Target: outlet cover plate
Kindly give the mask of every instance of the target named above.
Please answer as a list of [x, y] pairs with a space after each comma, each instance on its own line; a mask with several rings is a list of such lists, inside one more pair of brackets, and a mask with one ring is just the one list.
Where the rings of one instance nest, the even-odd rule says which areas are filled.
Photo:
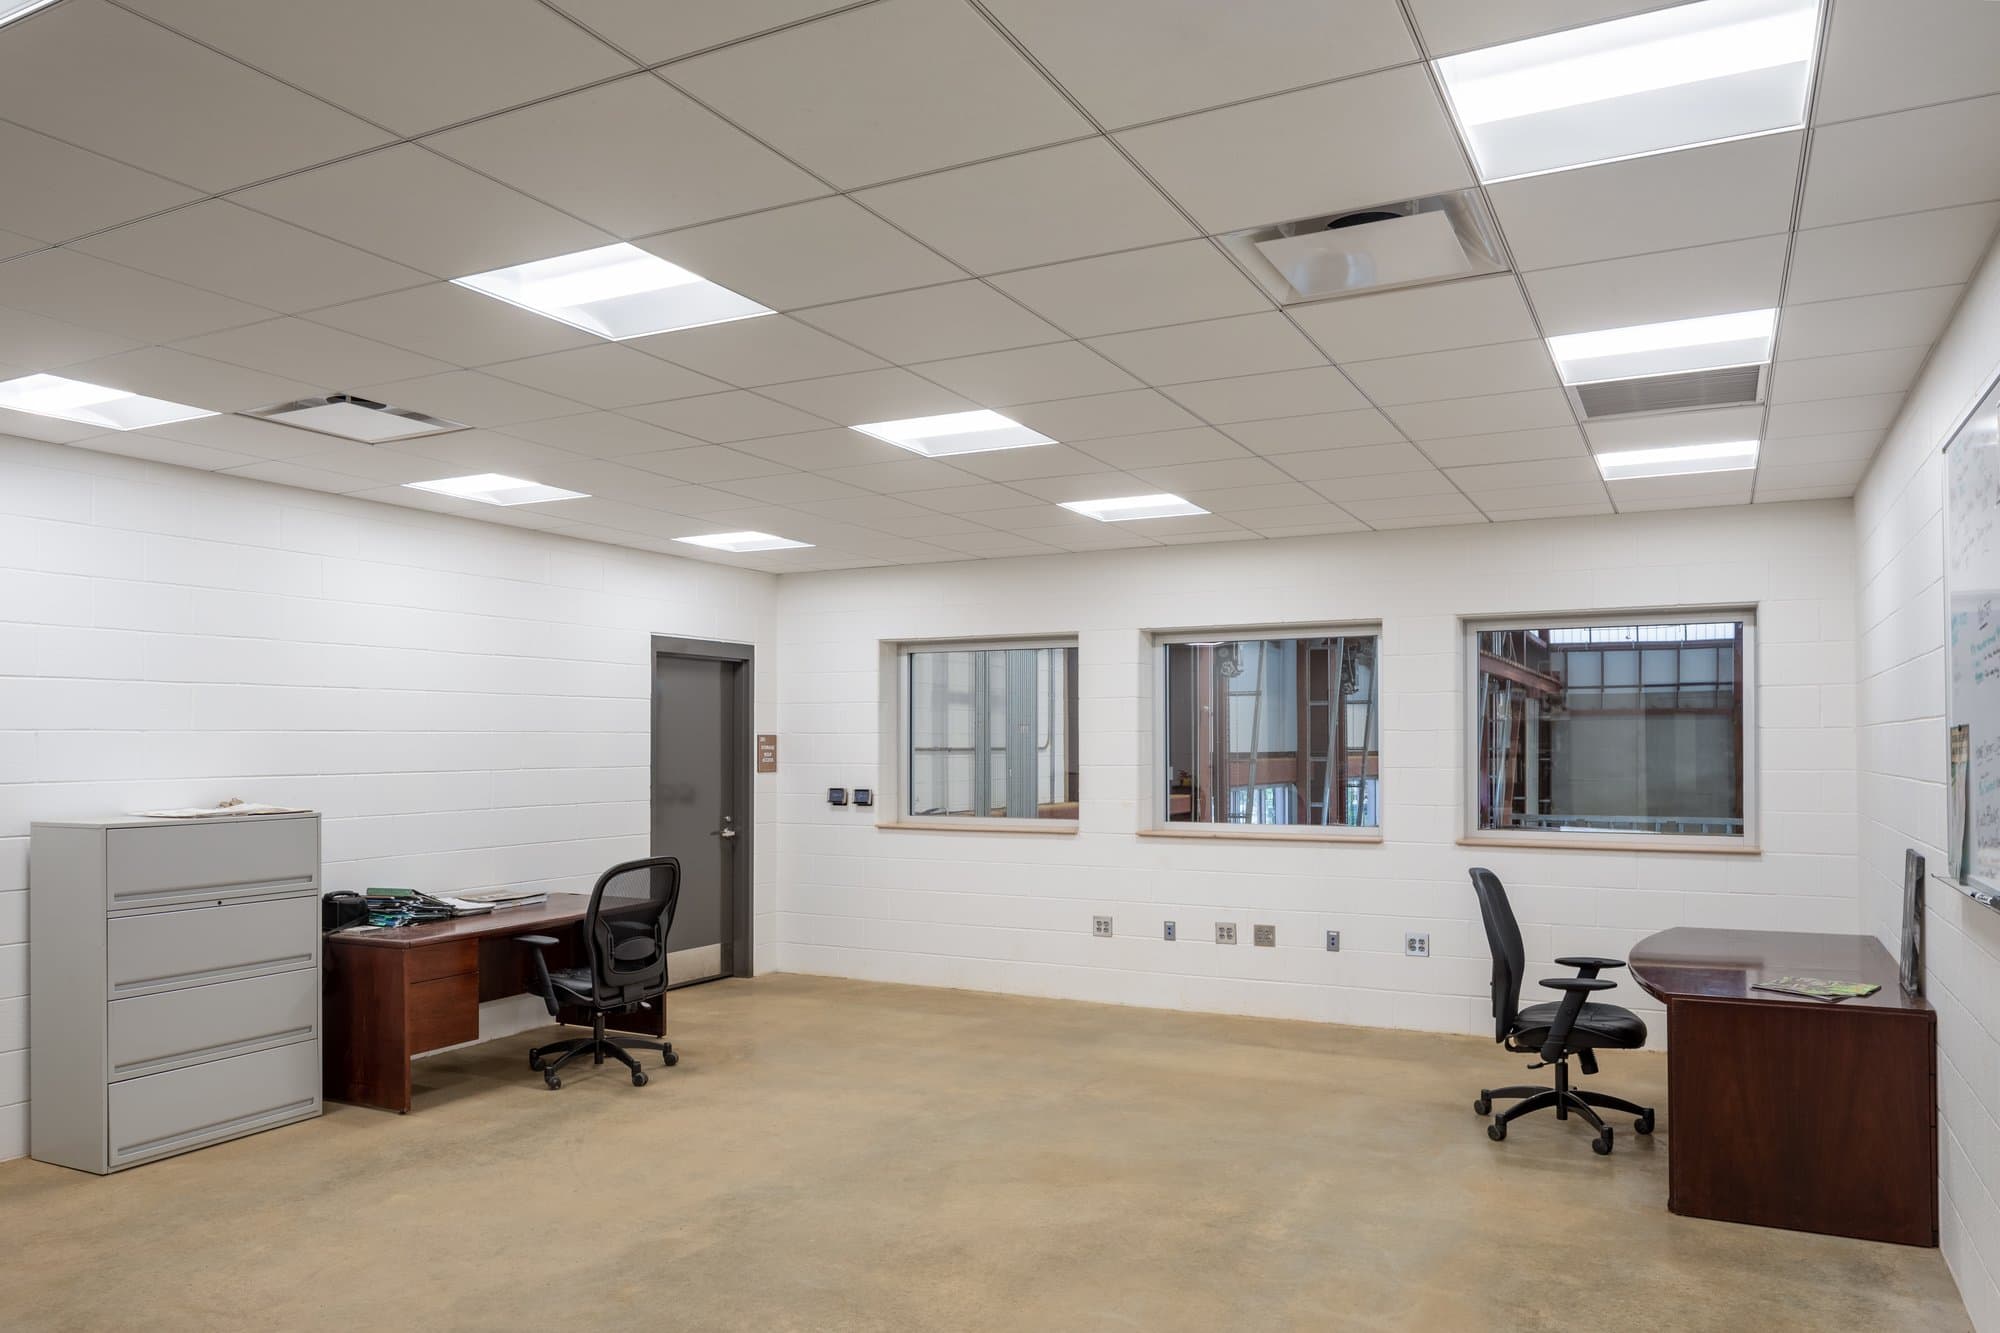
[[1430, 935], [1426, 932], [1405, 932], [1405, 956], [1425, 958], [1430, 957]]
[[1228, 945], [1235, 945], [1237, 941], [1237, 928], [1235, 923], [1219, 923], [1215, 924], [1215, 939], [1217, 944]]
[[1113, 927], [1112, 918], [1108, 916], [1094, 916], [1092, 929], [1094, 937], [1107, 938], [1113, 936]]
[[1275, 925], [1265, 924], [1254, 924], [1253, 929], [1253, 944], [1257, 947], [1275, 947]]
[[1326, 934], [1326, 950], [1330, 952], [1339, 952], [1341, 947], [1341, 932], [1337, 930], [1328, 930]]
[[1174, 921], [1164, 921], [1163, 930], [1163, 937], [1166, 942], [1175, 942], [1177, 938], [1177, 927]]

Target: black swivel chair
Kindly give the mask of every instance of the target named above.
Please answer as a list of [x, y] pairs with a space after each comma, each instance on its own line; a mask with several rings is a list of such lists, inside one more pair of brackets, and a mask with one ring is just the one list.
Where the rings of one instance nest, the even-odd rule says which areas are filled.
[[1591, 1145], [1600, 1156], [1612, 1152], [1613, 1131], [1597, 1113], [1598, 1108], [1634, 1114], [1637, 1134], [1651, 1134], [1655, 1112], [1614, 1096], [1570, 1088], [1568, 1060], [1574, 1054], [1584, 1075], [1597, 1074], [1597, 1049], [1637, 1049], [1644, 1045], [1647, 1031], [1643, 1021], [1630, 1011], [1616, 1005], [1585, 1002], [1589, 993], [1615, 988], [1615, 982], [1597, 977], [1600, 970], [1625, 966], [1621, 960], [1592, 957], [1556, 958], [1557, 965], [1579, 969], [1575, 978], [1544, 979], [1540, 985], [1563, 992], [1562, 1000], [1520, 1008], [1519, 999], [1525, 964], [1522, 937], [1502, 883], [1489, 869], [1470, 870], [1493, 960], [1491, 991], [1497, 1041], [1510, 1051], [1540, 1055], [1529, 1069], [1555, 1065], [1555, 1087], [1518, 1086], [1482, 1090], [1473, 1105], [1477, 1115], [1490, 1114], [1493, 1098], [1524, 1099], [1495, 1115], [1487, 1135], [1497, 1142], [1505, 1139], [1509, 1121], [1552, 1106], [1560, 1120], [1575, 1112], [1598, 1132]]
[[627, 1048], [661, 1051], [666, 1066], [679, 1063], [671, 1042], [626, 1037], [607, 1039], [605, 1015], [647, 1007], [667, 990], [667, 939], [677, 905], [681, 875], [678, 859], [668, 856], [621, 863], [604, 872], [595, 885], [584, 925], [587, 965], [551, 971], [544, 950], [559, 943], [553, 936], [518, 936], [518, 942], [534, 947], [535, 972], [529, 990], [545, 999], [549, 1013], [560, 1022], [562, 1006], [582, 1007], [592, 1012], [592, 1035], [529, 1050], [529, 1068], [542, 1072], [548, 1089], [562, 1087], [557, 1071], [574, 1058], [587, 1052], [599, 1066], [608, 1055], [629, 1067], [634, 1086], [644, 1086], [649, 1080]]

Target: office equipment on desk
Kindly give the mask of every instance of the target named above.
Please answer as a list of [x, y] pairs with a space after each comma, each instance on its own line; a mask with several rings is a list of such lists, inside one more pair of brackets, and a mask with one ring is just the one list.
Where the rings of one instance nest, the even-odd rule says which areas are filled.
[[548, 1089], [561, 1088], [559, 1069], [586, 1052], [600, 1066], [607, 1054], [629, 1068], [634, 1086], [644, 1086], [649, 1080], [627, 1047], [637, 1047], [660, 1052], [667, 1067], [679, 1063], [671, 1042], [629, 1038], [622, 1042], [606, 1038], [606, 1018], [657, 1005], [668, 986], [667, 942], [679, 896], [681, 875], [678, 859], [668, 856], [641, 859], [612, 867], [597, 880], [583, 924], [584, 965], [553, 970], [547, 966], [547, 951], [560, 943], [553, 937], [533, 935], [517, 937], [517, 942], [531, 949], [535, 969], [530, 988], [544, 999], [551, 1017], [565, 1023], [565, 1007], [589, 1013], [593, 1035], [530, 1050], [529, 1069], [542, 1072]]
[[1899, 973], [1899, 982], [1905, 994], [1914, 997], [1923, 994], [1923, 939], [1925, 904], [1925, 859], [1913, 849], [1906, 849], [1904, 887], [1904, 900]]
[[1635, 1116], [1635, 1133], [1651, 1134], [1655, 1111], [1611, 1095], [1570, 1088], [1568, 1059], [1575, 1054], [1584, 1076], [1598, 1073], [1597, 1049], [1637, 1049], [1646, 1041], [1646, 1025], [1628, 1009], [1605, 1003], [1586, 1003], [1585, 995], [1613, 988], [1617, 983], [1597, 977], [1600, 970], [1624, 966], [1619, 960], [1591, 957], [1556, 958], [1557, 965], [1579, 969], [1576, 977], [1543, 980], [1540, 985], [1563, 992], [1562, 1000], [1519, 1008], [1519, 995], [1525, 966], [1523, 941], [1503, 885], [1489, 869], [1473, 868], [1470, 873], [1493, 959], [1491, 990], [1497, 1042], [1512, 1052], [1538, 1054], [1534, 1069], [1551, 1063], [1555, 1068], [1555, 1087], [1521, 1086], [1483, 1089], [1474, 1103], [1475, 1114], [1489, 1115], [1494, 1098], [1523, 1099], [1495, 1115], [1487, 1135], [1497, 1142], [1505, 1139], [1510, 1121], [1535, 1111], [1553, 1108], [1559, 1121], [1576, 1114], [1597, 1131], [1591, 1146], [1600, 1156], [1612, 1152], [1615, 1133], [1596, 1112], [1611, 1109]]
[[30, 1154], [39, 1160], [102, 1174], [320, 1114], [319, 985], [320, 817], [308, 814], [187, 822], [134, 817], [34, 823], [30, 847]]
[[[1629, 955], [1634, 979], [1667, 1007], [1670, 1130], [1669, 1207], [1676, 1214], [1921, 1246], [1937, 1244], [1936, 1015], [1927, 1002], [1901, 991], [1896, 961], [1870, 936], [1679, 928], [1648, 936]], [[1877, 984], [1876, 993], [1834, 1004], [1753, 989], [1760, 982], [1786, 974], [1826, 976]]]
[[[589, 894], [549, 894], [544, 904], [396, 929], [346, 931], [326, 937], [323, 1002], [325, 1094], [328, 1098], [400, 1112], [411, 1110], [411, 1058], [424, 1052], [478, 1040], [480, 1002], [530, 992], [531, 953], [513, 938], [531, 932], [556, 936], [560, 941], [547, 960], [552, 967], [571, 967], [584, 956], [576, 928], [588, 915]], [[661, 1006], [607, 1018], [607, 1027], [663, 1037]], [[590, 1021], [580, 1009], [571, 1021]]]

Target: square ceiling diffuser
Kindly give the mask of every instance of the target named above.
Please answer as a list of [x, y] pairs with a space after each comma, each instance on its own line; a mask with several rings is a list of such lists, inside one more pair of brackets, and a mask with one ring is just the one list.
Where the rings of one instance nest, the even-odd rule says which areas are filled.
[[469, 429], [466, 425], [352, 395], [343, 394], [300, 400], [243, 414], [283, 425], [373, 445]]
[[1484, 182], [1498, 181], [1797, 128], [1802, 124], [1818, 32], [1819, 0], [1700, 0], [1436, 60], [1435, 68]]
[[1492, 273], [1503, 270], [1494, 227], [1482, 197], [1475, 191], [1461, 191], [1343, 213], [1262, 226], [1219, 238], [1244, 267], [1281, 305], [1309, 302]]

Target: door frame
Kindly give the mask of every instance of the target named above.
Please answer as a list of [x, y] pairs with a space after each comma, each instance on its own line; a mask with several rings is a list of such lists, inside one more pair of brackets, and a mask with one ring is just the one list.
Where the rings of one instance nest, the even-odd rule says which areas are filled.
[[653, 793], [659, 785], [658, 758], [661, 705], [658, 666], [661, 657], [704, 659], [737, 665], [733, 701], [741, 740], [731, 801], [741, 815], [732, 860], [731, 969], [723, 975], [754, 977], [754, 876], [755, 808], [754, 804], [755, 650], [751, 644], [652, 634], [649, 660], [650, 722], [649, 745], [648, 840], [654, 855], [673, 854], [652, 844], [654, 822]]

